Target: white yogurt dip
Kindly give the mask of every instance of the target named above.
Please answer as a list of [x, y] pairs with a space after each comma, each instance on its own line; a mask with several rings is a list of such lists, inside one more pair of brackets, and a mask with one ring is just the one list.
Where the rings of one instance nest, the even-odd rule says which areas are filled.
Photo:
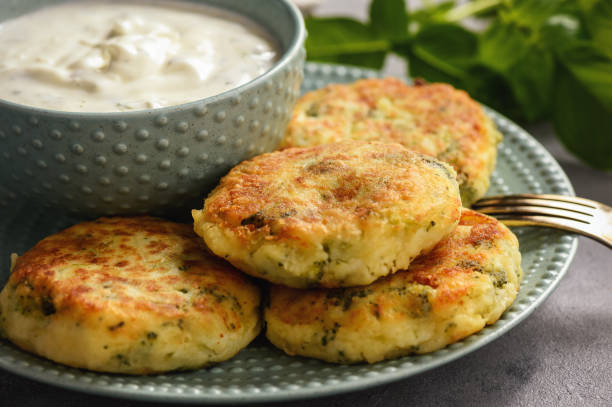
[[52, 6], [0, 23], [0, 99], [22, 104], [55, 110], [89, 112], [128, 111], [181, 104], [217, 94], [243, 84], [264, 73], [274, 64], [279, 54], [277, 44], [265, 31], [252, 21], [235, 13], [198, 4], [170, 2], [125, 2], [79, 1]]

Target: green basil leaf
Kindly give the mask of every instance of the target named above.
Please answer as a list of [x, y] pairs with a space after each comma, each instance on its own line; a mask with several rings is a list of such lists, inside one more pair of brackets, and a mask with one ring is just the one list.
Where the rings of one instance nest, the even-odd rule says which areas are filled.
[[414, 38], [409, 47], [396, 46], [394, 50], [399, 54], [409, 59], [410, 75], [423, 77], [431, 81], [444, 81], [455, 83], [465, 77], [465, 69], [477, 54], [478, 42], [475, 34], [455, 24], [436, 24], [423, 27]]
[[382, 69], [385, 60], [386, 54], [385, 52], [377, 52], [373, 53], [347, 54], [331, 55], [315, 58], [308, 58], [309, 60], [337, 64], [349, 65], [368, 68], [378, 70]]
[[581, 42], [559, 54], [559, 58], [561, 62], [578, 81], [583, 84], [588, 91], [604, 106], [612, 111], [612, 58], [602, 52], [591, 44], [585, 42]]
[[586, 22], [587, 28], [597, 46], [601, 47], [607, 53], [612, 56], [612, 0], [601, 0], [595, 4], [586, 15]]
[[541, 28], [539, 33], [540, 39], [539, 43], [551, 51], [558, 52], [566, 49], [571, 46], [577, 41], [586, 38], [587, 34], [584, 29], [581, 19], [578, 16], [570, 14], [560, 14], [551, 16]]
[[505, 8], [507, 2], [503, 0], [475, 0], [467, 2], [463, 2], [459, 5], [448, 10], [444, 15], [445, 22], [458, 22], [468, 17], [472, 17], [476, 16], [481, 17], [496, 17], [500, 9]]
[[477, 46], [477, 40], [475, 34], [457, 25], [449, 24], [436, 24], [423, 27], [416, 35], [411, 43], [406, 43], [395, 47], [393, 50], [408, 61], [409, 75], [413, 77], [423, 78], [430, 82], [442, 82], [449, 83], [460, 89], [464, 84], [463, 80], [466, 75], [464, 63], [476, 54]]
[[446, 64], [441, 60], [432, 55], [427, 54], [426, 51], [417, 49], [418, 55], [414, 53], [412, 49], [407, 49], [401, 53], [409, 61], [409, 75], [414, 78], [423, 78], [430, 82], [442, 82], [449, 83], [457, 87], [461, 87], [466, 73], [460, 70], [459, 74], [455, 73], [456, 68]]
[[444, 22], [446, 22], [446, 16], [448, 12], [456, 6], [456, 2], [451, 0], [449, 1], [443, 1], [439, 3], [434, 3], [422, 8], [416, 10], [409, 14], [410, 21], [413, 21], [422, 26]]
[[313, 60], [364, 66], [377, 69], [382, 67], [386, 53], [391, 49], [391, 43], [378, 37], [369, 26], [358, 21], [346, 18], [307, 18], [305, 21], [308, 34], [305, 45], [308, 59]]
[[556, 133], [568, 149], [592, 166], [603, 169], [612, 169], [612, 101], [612, 60], [589, 44], [580, 44], [563, 52], [559, 57], [560, 61], [558, 72], [555, 78], [555, 92], [553, 100], [553, 117]]
[[517, 25], [513, 23], [505, 23], [499, 20], [492, 23], [488, 29], [480, 36], [479, 53], [479, 60], [484, 64], [500, 72], [506, 71], [520, 58], [528, 51], [529, 41], [523, 30]]
[[483, 64], [473, 64], [468, 70], [463, 86], [459, 86], [468, 92], [471, 97], [496, 110], [502, 112], [509, 117], [516, 120], [522, 119], [521, 111], [518, 106], [517, 102], [508, 79], [503, 75]]
[[555, 62], [553, 54], [549, 51], [534, 45], [529, 47], [528, 51], [509, 68], [504, 74], [508, 81], [521, 113], [520, 117], [532, 122], [544, 118], [549, 111], [553, 88], [553, 78], [555, 67]]
[[370, 6], [370, 26], [374, 33], [379, 37], [394, 41], [400, 41], [408, 38], [408, 17], [404, 0], [373, 0]]
[[587, 12], [591, 10], [591, 8], [600, 0], [578, 0], [577, 2], [579, 7], [584, 11]]
[[[515, 0], [510, 2], [506, 9], [500, 13], [501, 20], [507, 22], [512, 22], [523, 27], [537, 30], [549, 17], [560, 12], [566, 4], [568, 0]], [[569, 0], [571, 2], [575, 0]]]
[[461, 69], [467, 67], [477, 55], [478, 51], [478, 37], [472, 32], [456, 24], [436, 24], [423, 27], [415, 37], [413, 42], [414, 46], [425, 51], [427, 53], [435, 56], [442, 61], [446, 63], [457, 67]]
[[480, 38], [479, 59], [482, 64], [494, 70], [504, 77], [517, 104], [513, 118], [533, 121], [542, 118], [549, 111], [552, 92], [552, 79], [554, 71], [554, 60], [552, 52], [528, 38], [523, 29], [515, 23], [504, 23], [496, 20]]

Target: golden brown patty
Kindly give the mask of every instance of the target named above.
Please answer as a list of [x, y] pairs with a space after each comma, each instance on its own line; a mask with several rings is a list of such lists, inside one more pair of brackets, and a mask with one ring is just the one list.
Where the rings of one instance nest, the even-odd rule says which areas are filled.
[[309, 146], [333, 142], [352, 140], [361, 140], [399, 143], [410, 149], [433, 156], [452, 165], [457, 172], [463, 205], [469, 206], [484, 195], [489, 185], [489, 178], [495, 166], [497, 145], [501, 138], [493, 123], [480, 106], [464, 92], [445, 84], [416, 85], [410, 86], [395, 78], [360, 80], [352, 84], [336, 84], [305, 94], [297, 103], [280, 148]]
[[369, 284], [377, 278], [406, 267], [418, 254], [431, 248], [454, 229], [460, 217], [460, 200], [454, 172], [450, 167], [430, 157], [409, 151], [398, 144], [352, 142], [286, 150], [263, 155], [242, 163], [232, 169], [205, 201], [203, 211], [193, 211], [195, 231], [202, 236], [211, 250], [245, 272], [277, 283], [295, 287], [320, 286], [332, 287]]
[[289, 354], [313, 357], [336, 363], [375, 362], [412, 353], [424, 353], [434, 351], [482, 329], [485, 325], [494, 323], [516, 298], [521, 278], [521, 258], [516, 237], [503, 225], [494, 219], [465, 208], [459, 225], [450, 237], [439, 243], [430, 253], [417, 258], [407, 271], [401, 271], [377, 281], [369, 286], [338, 289], [318, 289], [302, 290], [273, 285], [270, 290], [270, 303], [265, 312], [267, 336], [272, 343]]
[[190, 226], [148, 217], [134, 218], [105, 218], [79, 224], [44, 239], [17, 260], [9, 280], [0, 294], [0, 331], [16, 345], [26, 350], [67, 365], [99, 371], [138, 374], [195, 368], [228, 359], [249, 343], [260, 331], [259, 289], [245, 276], [226, 263], [210, 254]]

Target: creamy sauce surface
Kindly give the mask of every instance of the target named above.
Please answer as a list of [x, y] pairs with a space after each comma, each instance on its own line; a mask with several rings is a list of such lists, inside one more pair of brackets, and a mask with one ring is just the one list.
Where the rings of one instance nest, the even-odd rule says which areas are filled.
[[235, 13], [197, 4], [170, 2], [127, 2], [77, 1], [44, 8], [0, 24], [0, 99], [31, 106], [64, 111], [97, 112], [124, 111], [163, 107], [184, 103], [215, 95], [245, 83], [267, 71], [279, 57], [278, 47], [272, 38], [255, 23]]

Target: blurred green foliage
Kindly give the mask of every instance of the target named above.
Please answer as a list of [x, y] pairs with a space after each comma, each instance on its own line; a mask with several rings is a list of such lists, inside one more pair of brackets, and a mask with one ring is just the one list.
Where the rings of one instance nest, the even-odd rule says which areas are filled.
[[[453, 1], [423, 2], [425, 6], [415, 10], [407, 10], [404, 0], [371, 0], [369, 21], [365, 23], [347, 18], [306, 18], [306, 24], [309, 34], [306, 44], [308, 60], [356, 65], [380, 69], [387, 54], [391, 52], [408, 60], [409, 76], [450, 83], [470, 93], [474, 98], [519, 121], [530, 122], [547, 119], [552, 120], [557, 134], [566, 147], [590, 165], [603, 169], [612, 169], [612, 0], [476, 0], [462, 4]], [[466, 28], [463, 22], [468, 17], [483, 19], [485, 29], [476, 31]]]

